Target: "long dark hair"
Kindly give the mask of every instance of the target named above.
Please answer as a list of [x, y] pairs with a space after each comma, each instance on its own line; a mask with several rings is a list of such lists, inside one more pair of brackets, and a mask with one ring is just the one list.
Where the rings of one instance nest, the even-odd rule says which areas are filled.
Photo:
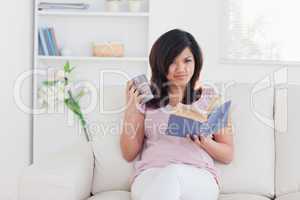
[[169, 88], [167, 76], [169, 67], [174, 60], [184, 49], [188, 47], [191, 51], [194, 57], [195, 63], [194, 73], [191, 79], [188, 83], [185, 89], [184, 93], [184, 97], [181, 103], [186, 104], [190, 104], [199, 99], [202, 92], [202, 88], [195, 90], [195, 84], [199, 77], [203, 62], [202, 52], [198, 44], [194, 38], [191, 34], [185, 31], [178, 29], [173, 29], [161, 35], [153, 45], [150, 52], [149, 61], [151, 69], [152, 74], [150, 82], [150, 86], [155, 98], [151, 100], [146, 103], [146, 107], [155, 108], [153, 109], [159, 108], [165, 106], [169, 103]]

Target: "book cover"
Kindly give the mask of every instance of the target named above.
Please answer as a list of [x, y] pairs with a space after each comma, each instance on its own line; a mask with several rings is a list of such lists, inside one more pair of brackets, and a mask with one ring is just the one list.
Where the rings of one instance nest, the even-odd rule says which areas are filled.
[[42, 28], [43, 35], [45, 39], [47, 48], [49, 54], [48, 55], [52, 56], [53, 54], [51, 47], [50, 40], [48, 33], [47, 28]]
[[38, 33], [38, 55], [45, 55], [44, 50], [43, 52], [42, 44], [41, 40], [40, 33]]
[[[228, 116], [229, 111], [231, 103], [231, 101], [228, 101], [223, 104], [217, 107], [210, 112], [206, 120], [202, 121], [193, 116], [187, 117], [189, 116], [184, 116], [176, 114], [171, 114], [168, 121], [168, 126], [166, 130], [166, 134], [168, 135], [182, 137], [186, 137], [187, 134], [194, 135], [192, 134], [207, 136], [211, 135], [214, 133], [227, 126]], [[199, 115], [201, 115], [200, 112]]]
[[52, 38], [50, 30], [50, 28], [46, 28], [45, 30], [47, 35], [47, 39], [49, 42], [49, 46], [52, 57], [53, 56], [57, 55], [55, 53], [55, 51], [54, 44]]
[[55, 54], [56, 56], [60, 56], [60, 54], [59, 50], [58, 45], [55, 34], [54, 29], [52, 26], [49, 30], [50, 32], [51, 38], [54, 48]]
[[44, 54], [45, 55], [47, 55], [45, 56], [49, 55], [49, 52], [47, 46], [46, 39], [44, 35], [43, 30], [44, 29], [40, 28], [39, 28], [38, 32], [39, 30], [39, 34], [41, 41], [41, 46], [43, 50]]

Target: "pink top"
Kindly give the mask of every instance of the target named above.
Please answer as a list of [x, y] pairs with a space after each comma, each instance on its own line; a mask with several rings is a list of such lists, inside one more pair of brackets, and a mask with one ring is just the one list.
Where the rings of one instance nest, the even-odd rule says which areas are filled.
[[[219, 185], [219, 170], [214, 166], [214, 161], [208, 153], [200, 147], [186, 138], [167, 135], [165, 133], [168, 123], [168, 119], [171, 112], [172, 106], [168, 104], [167, 106], [157, 109], [152, 109], [146, 108], [144, 104], [139, 107], [139, 111], [145, 114], [145, 135], [143, 148], [139, 159], [134, 161], [134, 172], [130, 178], [130, 184], [132, 184], [135, 178], [144, 170], [155, 167], [163, 167], [172, 163], [179, 163], [193, 165], [200, 168], [204, 168], [213, 174], [213, 176]], [[215, 89], [203, 87], [203, 91], [200, 98], [191, 105], [198, 110], [202, 111], [207, 109], [211, 101], [216, 95]]]

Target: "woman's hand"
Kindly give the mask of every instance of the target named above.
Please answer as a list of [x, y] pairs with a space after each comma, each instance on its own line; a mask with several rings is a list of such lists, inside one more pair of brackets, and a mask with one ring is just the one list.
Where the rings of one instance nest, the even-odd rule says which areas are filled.
[[127, 107], [125, 113], [128, 114], [130, 113], [130, 115], [140, 112], [138, 110], [138, 106], [140, 106], [141, 101], [144, 96], [144, 95], [139, 94], [138, 90], [136, 89], [135, 85], [134, 85], [132, 80], [131, 80], [127, 82], [126, 89], [126, 105]]
[[[193, 142], [203, 149], [211, 156], [218, 161], [219, 161], [225, 164], [229, 164], [233, 159], [234, 154], [233, 141], [232, 133], [228, 131], [228, 128], [225, 132], [225, 134], [220, 132], [213, 135], [213, 138], [201, 136], [195, 136], [197, 135], [192, 136], [188, 134], [187, 136], [189, 140]], [[194, 138], [192, 140], [191, 136], [192, 137]]]
[[213, 139], [209, 137], [199, 136], [201, 135], [195, 135], [187, 134], [187, 136], [186, 136], [188, 140], [194, 143], [200, 147], [204, 149], [205, 149], [207, 145], [209, 145]]

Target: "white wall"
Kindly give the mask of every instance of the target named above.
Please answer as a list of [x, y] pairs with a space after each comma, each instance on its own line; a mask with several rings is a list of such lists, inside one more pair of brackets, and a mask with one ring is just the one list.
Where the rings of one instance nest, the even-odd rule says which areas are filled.
[[[0, 199], [7, 200], [15, 199], [16, 194], [17, 178], [22, 168], [29, 163], [30, 137], [30, 116], [24, 113], [15, 105], [13, 93], [14, 82], [22, 72], [31, 68], [31, 30], [32, 24], [31, 13], [32, 5], [30, 0], [25, 1], [13, 0], [1, 1], [0, 14], [1, 27], [0, 38], [0, 53], [1, 57], [0, 62], [1, 69], [0, 78], [0, 121], [1, 125], [0, 138]], [[23, 84], [22, 95], [24, 100], [27, 104], [30, 103], [30, 80], [28, 80]]]
[[[220, 34], [223, 34], [220, 30], [221, 24], [220, 17], [222, 0], [186, 0], [182, 1], [166, 0], [162, 1], [156, 0], [152, 0], [150, 6], [151, 11], [150, 32], [150, 43], [152, 43], [156, 40], [158, 36], [172, 28], [180, 28], [188, 31], [193, 34], [201, 47], [204, 55], [204, 64], [201, 76], [202, 80], [233, 80], [237, 82], [251, 82], [253, 83], [261, 80], [281, 68], [283, 66], [262, 65], [221, 64], [220, 65], [219, 58]], [[300, 75], [300, 68], [297, 69], [293, 68], [293, 71]]]

